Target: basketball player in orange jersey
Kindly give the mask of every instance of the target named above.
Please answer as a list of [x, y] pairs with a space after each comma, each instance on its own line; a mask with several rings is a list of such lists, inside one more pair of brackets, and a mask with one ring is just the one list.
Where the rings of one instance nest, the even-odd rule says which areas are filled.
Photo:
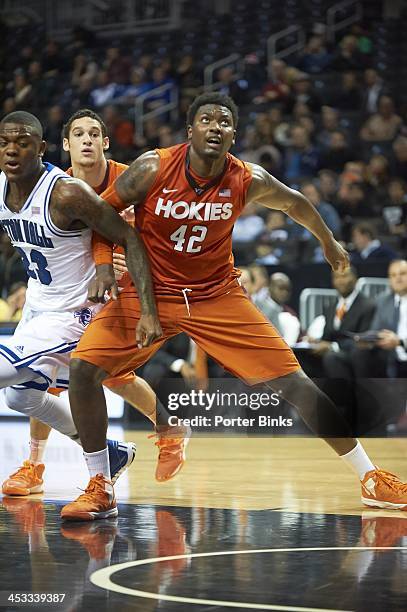
[[[349, 264], [348, 254], [335, 239], [313, 206], [303, 195], [279, 182], [260, 166], [243, 162], [228, 153], [235, 140], [238, 111], [232, 99], [217, 93], [209, 93], [198, 97], [191, 105], [187, 119], [188, 143], [145, 153], [134, 162], [102, 196], [119, 211], [134, 203], [136, 223], [149, 256], [159, 317], [163, 333], [150, 347], [137, 349], [134, 337], [140, 309], [136, 292], [129, 279], [117, 301], [110, 301], [85, 332], [70, 362], [70, 401], [72, 413], [85, 450], [93, 453], [106, 447], [105, 408], [102, 381], [109, 376], [122, 375], [140, 366], [170, 337], [181, 332], [187, 333], [199, 346], [231, 372], [249, 384], [264, 383], [297, 408], [304, 421], [336, 451], [355, 471], [362, 484], [362, 502], [371, 506], [407, 510], [407, 487], [396, 476], [375, 467], [358, 441], [350, 437], [349, 427], [333, 403], [302, 371], [292, 351], [270, 323], [250, 301], [238, 283], [239, 272], [233, 266], [231, 235], [234, 223], [247, 203], [253, 201], [272, 209], [281, 210], [314, 234], [320, 242], [327, 261], [333, 270], [345, 270]], [[62, 519], [89, 520], [115, 508], [114, 494], [106, 491], [103, 485], [109, 474], [100, 474], [91, 479], [85, 494], [62, 508]]]
[[[119, 175], [126, 170], [128, 166], [105, 158], [104, 152], [110, 147], [105, 124], [100, 116], [91, 110], [83, 108], [70, 117], [64, 127], [63, 149], [69, 151], [72, 167], [66, 172], [75, 178], [83, 179], [98, 195], [114, 182]], [[161, 482], [172, 478], [181, 468], [185, 459], [185, 437], [177, 437], [177, 430], [167, 426], [169, 415], [151, 388], [144, 380], [135, 377], [134, 372], [124, 376], [105, 381], [105, 385], [124, 399], [152, 421], [154, 426], [158, 425], [157, 444], [160, 450], [156, 472], [156, 479]], [[23, 496], [33, 492], [38, 493], [42, 487], [44, 467], [43, 456], [51, 428], [31, 416], [30, 423], [30, 455], [28, 461], [3, 483], [2, 490], [3, 494]], [[105, 286], [101, 283], [92, 289], [102, 300]], [[65, 389], [50, 389], [53, 394], [57, 395]], [[95, 259], [97, 264], [97, 250], [95, 249]]]

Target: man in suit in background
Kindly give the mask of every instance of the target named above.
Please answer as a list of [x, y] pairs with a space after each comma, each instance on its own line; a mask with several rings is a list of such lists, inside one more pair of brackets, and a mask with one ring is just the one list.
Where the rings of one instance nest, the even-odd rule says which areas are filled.
[[[391, 292], [378, 297], [375, 314], [369, 329], [377, 332], [377, 337], [369, 343], [357, 342], [358, 349], [353, 352], [353, 363], [357, 378], [361, 379], [358, 384], [359, 389], [358, 400], [360, 429], [370, 424], [369, 429], [375, 428], [375, 433], [381, 433], [392, 428], [393, 432], [401, 433], [407, 431], [406, 397], [407, 393], [407, 260], [394, 260], [389, 266], [388, 275]], [[391, 384], [382, 380], [387, 377], [394, 379]]]
[[[355, 350], [355, 344], [353, 340], [345, 335], [346, 332], [361, 333], [370, 329], [372, 320], [375, 310], [375, 306], [373, 302], [358, 292], [356, 286], [358, 277], [355, 269], [352, 267], [343, 272], [336, 271], [332, 272], [332, 284], [338, 293], [338, 301], [328, 308], [322, 317], [312, 323], [308, 331], [308, 335], [311, 342], [319, 337], [312, 354], [322, 360], [323, 374], [328, 377], [351, 380], [355, 377], [353, 354]], [[315, 330], [319, 323], [319, 333]]]
[[377, 332], [377, 339], [369, 344], [358, 343], [360, 348], [355, 360], [355, 366], [358, 377], [376, 377], [407, 378], [407, 260], [394, 260], [390, 265], [388, 271], [389, 284], [392, 292], [378, 297], [375, 315], [369, 329]]
[[359, 222], [352, 229], [352, 241], [356, 250], [351, 252], [351, 264], [358, 265], [365, 262], [384, 261], [390, 262], [397, 257], [397, 253], [390, 247], [380, 241], [377, 237], [376, 231], [373, 225], [368, 222]]

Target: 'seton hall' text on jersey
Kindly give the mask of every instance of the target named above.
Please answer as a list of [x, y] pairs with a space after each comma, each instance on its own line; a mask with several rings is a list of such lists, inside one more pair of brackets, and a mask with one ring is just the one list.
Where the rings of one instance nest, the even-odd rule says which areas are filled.
[[52, 240], [45, 235], [45, 227], [34, 222], [20, 219], [3, 219], [0, 223], [12, 241], [19, 243], [25, 243], [44, 248], [54, 248]]

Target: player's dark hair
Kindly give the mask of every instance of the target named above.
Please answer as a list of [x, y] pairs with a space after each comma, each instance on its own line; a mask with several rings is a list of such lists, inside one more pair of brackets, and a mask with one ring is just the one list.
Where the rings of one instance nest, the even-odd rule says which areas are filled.
[[30, 113], [25, 111], [13, 111], [2, 118], [0, 124], [9, 123], [13, 123], [30, 126], [37, 134], [42, 140], [43, 137], [43, 129], [41, 124], [37, 117]]
[[222, 106], [228, 108], [232, 114], [234, 127], [236, 128], [238, 121], [238, 109], [233, 99], [218, 92], [210, 92], [199, 95], [189, 107], [187, 113], [187, 126], [192, 125], [196, 114], [198, 112], [199, 108], [205, 105], [212, 104]]
[[107, 137], [107, 128], [101, 116], [94, 111], [90, 109], [80, 109], [73, 114], [63, 126], [63, 137], [68, 139], [72, 125], [75, 120], [83, 118], [88, 117], [97, 121], [100, 125], [103, 137]]

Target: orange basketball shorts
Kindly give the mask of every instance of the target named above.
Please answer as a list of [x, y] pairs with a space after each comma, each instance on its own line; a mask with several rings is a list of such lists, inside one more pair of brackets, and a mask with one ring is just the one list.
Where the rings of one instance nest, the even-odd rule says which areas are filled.
[[135, 332], [140, 314], [139, 300], [132, 285], [126, 287], [120, 294], [118, 300], [109, 302], [100, 312], [84, 333], [72, 357], [81, 359], [105, 370], [110, 377], [126, 375], [143, 365], [162, 345], [167, 339], [184, 331], [210, 356], [226, 369], [249, 384], [256, 384], [289, 374], [301, 368], [290, 348], [272, 325], [253, 304], [236, 281], [236, 286], [222, 296], [197, 300], [190, 300], [189, 304], [157, 298], [158, 313], [164, 335], [149, 347], [138, 349], [135, 342]]

